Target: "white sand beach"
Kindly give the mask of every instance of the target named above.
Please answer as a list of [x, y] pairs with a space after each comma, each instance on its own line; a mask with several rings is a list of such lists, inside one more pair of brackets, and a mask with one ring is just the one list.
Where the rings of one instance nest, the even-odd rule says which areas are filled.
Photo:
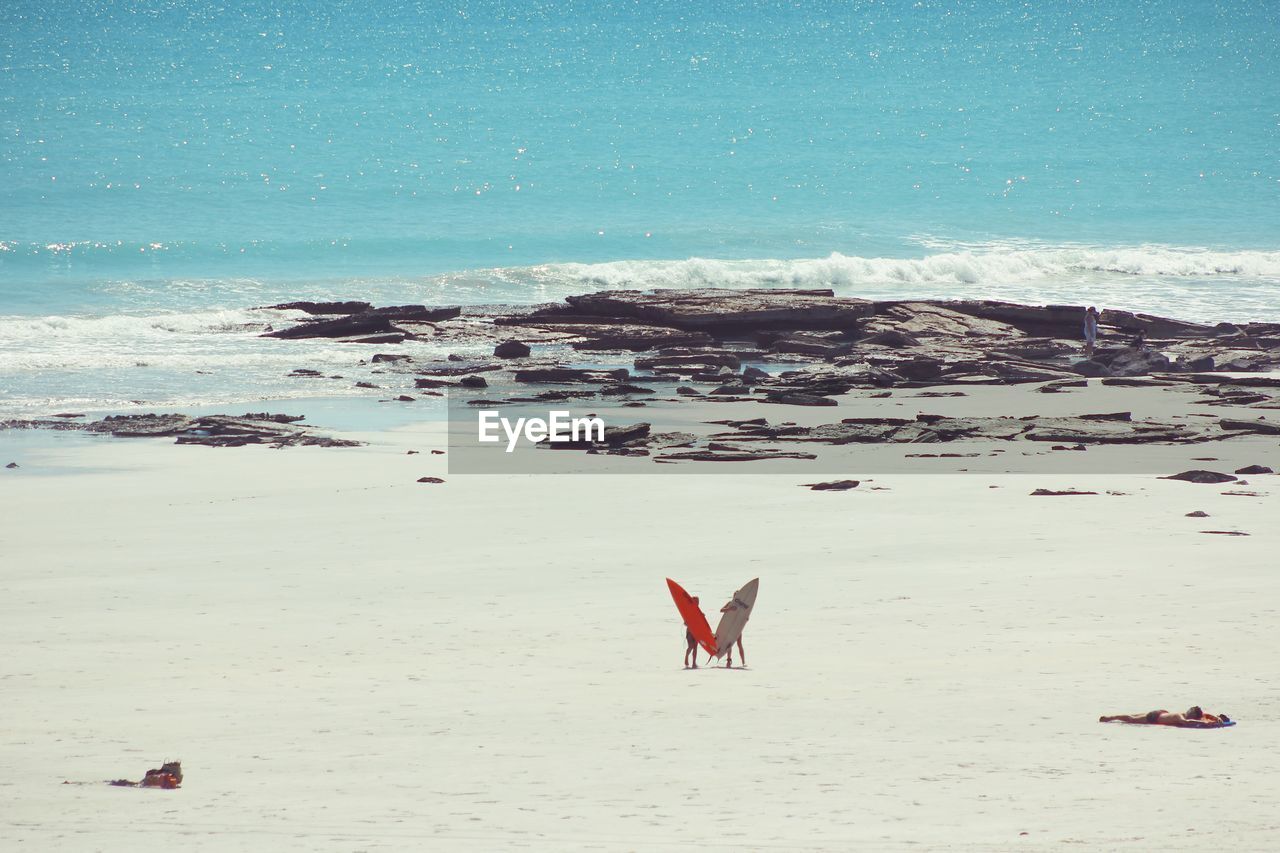
[[[0, 696], [0, 848], [8, 850], [670, 850], [868, 850], [1273, 849], [1278, 832], [1280, 697], [1272, 683], [1280, 604], [1274, 476], [1251, 478], [1257, 497], [1222, 495], [1223, 487], [1160, 480], [1153, 476], [880, 475], [843, 494], [801, 490], [805, 476], [449, 476], [439, 424], [366, 435], [364, 448], [217, 449], [115, 439], [50, 445], [0, 475]], [[744, 637], [749, 668], [682, 670], [683, 630], [662, 579], [682, 582], [711, 615], [736, 587], [758, 575], [761, 595]], [[1098, 715], [1199, 704], [1239, 720], [1231, 730], [1194, 731], [1097, 723]], [[98, 782], [126, 776], [180, 757], [187, 777], [179, 791], [116, 789]], [[1033, 487], [1095, 488], [1097, 497], [1030, 498]]]
[[[0, 16], [0, 853], [859, 853], [1280, 852], [1280, 3], [494, 2], [7, 0]], [[722, 650], [741, 626], [744, 657], [685, 667], [687, 632]]]

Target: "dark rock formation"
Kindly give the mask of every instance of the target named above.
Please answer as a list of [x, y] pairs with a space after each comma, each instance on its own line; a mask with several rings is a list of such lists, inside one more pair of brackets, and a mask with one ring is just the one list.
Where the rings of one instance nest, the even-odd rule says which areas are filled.
[[739, 357], [731, 352], [709, 350], [704, 352], [657, 355], [649, 357], [641, 357], [634, 360], [635, 369], [658, 373], [669, 373], [689, 375], [694, 372], [713, 370], [723, 367], [735, 370], [739, 368], [741, 363]]
[[503, 359], [512, 359], [528, 357], [531, 353], [531, 349], [528, 345], [516, 340], [507, 340], [497, 345], [494, 350], [494, 356]]
[[1213, 356], [1204, 356], [1186, 359], [1181, 365], [1182, 368], [1189, 371], [1212, 371], [1215, 367], [1215, 360]]
[[1154, 373], [1165, 372], [1172, 369], [1172, 365], [1168, 357], [1161, 353], [1150, 349], [1126, 349], [1115, 355], [1110, 361], [1109, 370], [1113, 376], [1148, 376]]
[[1270, 435], [1280, 435], [1280, 422], [1269, 422], [1261, 419], [1255, 420], [1247, 420], [1227, 418], [1220, 420], [1219, 424], [1225, 430], [1256, 433]]
[[776, 353], [788, 353], [815, 356], [831, 360], [846, 355], [853, 351], [854, 345], [849, 342], [828, 339], [800, 333], [776, 339], [769, 344], [769, 351]]
[[837, 297], [829, 290], [736, 290], [703, 289], [699, 290], [660, 290], [649, 293], [633, 290], [606, 291], [567, 298], [567, 306], [555, 306], [538, 310], [516, 321], [521, 323], [558, 322], [599, 322], [602, 318], [633, 325], [659, 326], [717, 334], [750, 333], [772, 328], [795, 330], [854, 329], [859, 320], [871, 315], [874, 306], [865, 300]]
[[267, 306], [268, 310], [297, 310], [313, 315], [346, 315], [363, 313], [372, 310], [372, 306], [369, 302], [356, 301], [316, 302], [310, 301], [299, 301]]
[[761, 399], [760, 402], [778, 404], [808, 406], [835, 406], [839, 403], [832, 398], [795, 392], [771, 392]]
[[1167, 387], [1176, 385], [1177, 383], [1167, 380], [1160, 379], [1125, 377], [1120, 376], [1101, 379], [1101, 384], [1106, 387], [1127, 387], [1131, 388], [1148, 387]]
[[265, 332], [262, 337], [297, 339], [318, 337], [348, 339], [352, 342], [371, 343], [397, 343], [408, 337], [410, 333], [393, 325], [393, 321], [422, 324], [444, 321], [459, 316], [462, 309], [455, 307], [429, 309], [423, 305], [405, 305], [374, 308], [363, 302], [341, 303], [319, 303], [297, 302], [272, 307], [302, 310], [319, 315], [342, 315], [335, 319], [309, 321], [289, 328]]
[[501, 371], [507, 369], [505, 365], [499, 364], [468, 363], [457, 366], [453, 365], [435, 364], [421, 366], [418, 371], [419, 375], [434, 377], [458, 377], [477, 373]]
[[396, 321], [422, 323], [434, 323], [456, 318], [461, 315], [461, 307], [451, 307], [429, 308], [423, 305], [414, 304], [376, 308], [366, 313]]
[[650, 436], [651, 426], [647, 421], [625, 426], [606, 427], [604, 434], [605, 443], [614, 446], [618, 446], [636, 441]]
[[719, 452], [708, 449], [672, 452], [655, 457], [656, 462], [695, 461], [726, 462], [758, 461], [773, 459], [793, 459], [808, 460], [815, 459], [817, 455], [810, 453], [767, 450], [752, 450]]
[[630, 375], [628, 369], [602, 370], [593, 370], [556, 367], [554, 368], [538, 368], [517, 370], [514, 375], [515, 381], [526, 383], [597, 383], [602, 384], [627, 380]]
[[782, 439], [792, 441], [813, 441], [838, 445], [858, 443], [940, 443], [965, 440], [1058, 442], [1063, 447], [1072, 444], [1080, 448], [1095, 444], [1184, 444], [1229, 438], [1230, 434], [1208, 430], [1196, 425], [1148, 420], [1133, 420], [1128, 412], [1063, 417], [948, 417], [923, 413], [913, 419], [884, 417], [847, 418], [838, 423], [807, 427], [770, 425], [763, 420], [724, 422], [739, 431], [732, 436], [739, 440], [772, 441]]
[[838, 480], [833, 481], [805, 484], [802, 486], [818, 491], [845, 491], [855, 488], [860, 485], [860, 481], [856, 480]]
[[296, 339], [320, 337], [331, 338], [349, 338], [355, 336], [394, 333], [404, 334], [404, 330], [395, 328], [388, 317], [367, 313], [347, 316], [337, 319], [310, 322], [288, 328], [265, 333], [263, 337], [286, 339]]
[[389, 332], [351, 337], [342, 337], [337, 342], [344, 343], [377, 344], [397, 344], [402, 343], [410, 337], [409, 333], [398, 330]]
[[603, 433], [603, 441], [598, 441], [593, 438], [556, 441], [545, 440], [539, 443], [539, 447], [560, 450], [576, 450], [606, 448], [619, 448], [642, 441], [650, 436], [651, 425], [647, 421], [624, 426], [606, 426]]
[[1192, 483], [1205, 484], [1218, 484], [1237, 481], [1235, 476], [1227, 474], [1204, 470], [1189, 470], [1178, 474], [1161, 477], [1161, 479], [1178, 480]]
[[1090, 359], [1078, 361], [1073, 363], [1070, 369], [1074, 372], [1080, 375], [1091, 378], [1108, 377], [1112, 375], [1111, 370], [1104, 364], [1098, 361]]
[[601, 386], [598, 392], [602, 395], [655, 394], [655, 389], [635, 385], [627, 383]]
[[577, 311], [593, 315], [632, 317], [647, 323], [685, 329], [754, 331], [772, 328], [799, 330], [855, 328], [857, 321], [870, 315], [873, 310], [872, 303], [863, 300], [837, 297], [829, 290], [706, 290], [660, 291], [647, 295], [639, 291], [613, 291], [568, 298], [566, 302]]
[[210, 415], [195, 417], [177, 414], [114, 415], [82, 426], [85, 431], [110, 434], [117, 437], [173, 437], [177, 443], [224, 447], [233, 447], [251, 444], [268, 444], [274, 447], [310, 445], [333, 447], [359, 446], [358, 442], [318, 435], [297, 423], [302, 417], [264, 413], [250, 413], [242, 416]]
[[[1100, 325], [1113, 328], [1131, 334], [1142, 332], [1148, 337], [1159, 338], [1185, 338], [1208, 337], [1212, 335], [1212, 327], [1205, 325], [1140, 313], [1135, 313], [1113, 309], [1104, 309], [1100, 315]], [[1083, 317], [1082, 308], [1076, 318], [1077, 329]]]
[[555, 331], [570, 332], [584, 339], [570, 343], [575, 350], [586, 351], [644, 351], [662, 348], [704, 346], [713, 344], [714, 340], [710, 335], [700, 332], [624, 324], [613, 325], [591, 324], [580, 324], [572, 326], [548, 324], [541, 327]]
[[868, 336], [858, 341], [859, 346], [870, 345], [883, 346], [893, 348], [915, 347], [921, 345], [921, 341], [906, 333], [895, 329], [891, 329]]

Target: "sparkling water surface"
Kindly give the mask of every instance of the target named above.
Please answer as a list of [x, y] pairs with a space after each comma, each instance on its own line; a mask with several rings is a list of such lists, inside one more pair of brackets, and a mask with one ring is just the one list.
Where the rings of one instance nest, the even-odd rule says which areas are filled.
[[197, 402], [294, 393], [282, 374], [310, 357], [340, 365], [360, 356], [345, 347], [259, 341], [238, 326], [264, 317], [252, 307], [306, 296], [437, 303], [538, 302], [597, 287], [822, 286], [863, 296], [984, 296], [1040, 302], [1093, 302], [1207, 320], [1280, 319], [1280, 18], [1269, 3], [1030, 4], [986, 2], [852, 3], [387, 3], [15, 2], [0, 6], [0, 408], [26, 410], [73, 400]]

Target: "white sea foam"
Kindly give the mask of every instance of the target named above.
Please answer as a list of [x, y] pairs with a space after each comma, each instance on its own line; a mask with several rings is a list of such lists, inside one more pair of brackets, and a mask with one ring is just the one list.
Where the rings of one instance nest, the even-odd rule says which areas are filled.
[[624, 261], [596, 264], [566, 264], [542, 268], [546, 277], [561, 275], [604, 287], [835, 287], [843, 289], [880, 285], [962, 286], [988, 284], [1030, 283], [1055, 278], [1071, 280], [1091, 274], [1185, 278], [1280, 278], [1280, 252], [1247, 251], [1225, 252], [1157, 246], [1123, 248], [986, 248], [938, 253], [921, 258], [856, 257], [834, 253], [825, 258], [794, 260], [716, 260], [696, 258], [677, 261]]
[[828, 288], [841, 295], [875, 299], [932, 298], [989, 298], [1038, 304], [1087, 302], [1202, 321], [1280, 320], [1280, 252], [1258, 251], [1227, 252], [1163, 246], [1107, 247], [1042, 247], [993, 244], [939, 252], [919, 258], [859, 257], [836, 253], [817, 259], [626, 261], [592, 264], [563, 264], [532, 268], [528, 274], [548, 296], [602, 289], [699, 288]]

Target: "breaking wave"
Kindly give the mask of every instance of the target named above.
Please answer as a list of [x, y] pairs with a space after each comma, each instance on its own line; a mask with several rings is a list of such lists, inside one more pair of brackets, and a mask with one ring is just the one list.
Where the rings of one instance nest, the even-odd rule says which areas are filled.
[[623, 261], [595, 264], [565, 264], [542, 268], [549, 277], [566, 276], [587, 285], [603, 287], [666, 288], [718, 287], [831, 287], [845, 291], [874, 286], [951, 286], [995, 285], [1104, 275], [1168, 278], [1280, 278], [1280, 252], [1254, 251], [1226, 252], [1153, 246], [1126, 248], [985, 248], [937, 253], [921, 258], [856, 257], [835, 253], [820, 259], [790, 260], [715, 260], [695, 258], [677, 261]]

